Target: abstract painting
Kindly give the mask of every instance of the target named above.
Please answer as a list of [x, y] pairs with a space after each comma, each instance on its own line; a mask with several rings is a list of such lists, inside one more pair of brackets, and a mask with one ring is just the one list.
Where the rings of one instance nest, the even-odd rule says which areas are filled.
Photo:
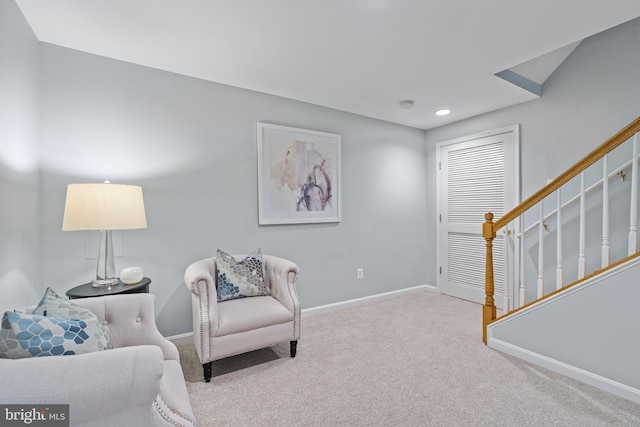
[[341, 218], [340, 193], [340, 175], [341, 135], [259, 122], [257, 130], [258, 152], [259, 216], [259, 224], [278, 224], [339, 222]]

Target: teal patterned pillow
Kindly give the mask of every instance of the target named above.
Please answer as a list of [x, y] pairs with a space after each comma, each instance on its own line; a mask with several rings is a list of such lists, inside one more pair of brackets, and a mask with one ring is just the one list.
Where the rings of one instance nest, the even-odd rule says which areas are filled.
[[241, 261], [237, 261], [234, 257], [217, 248], [216, 258], [217, 272], [217, 297], [219, 302], [222, 301], [246, 297], [268, 295], [269, 293], [265, 286], [263, 274], [262, 256], [261, 249], [257, 249], [249, 254]]
[[67, 319], [7, 311], [4, 315], [2, 321], [2, 329], [10, 329], [19, 345], [14, 347], [8, 357], [12, 358], [69, 355], [86, 353], [103, 350], [110, 348], [110, 343], [103, 336], [95, 333], [95, 326], [90, 325], [90, 321], [71, 319]]

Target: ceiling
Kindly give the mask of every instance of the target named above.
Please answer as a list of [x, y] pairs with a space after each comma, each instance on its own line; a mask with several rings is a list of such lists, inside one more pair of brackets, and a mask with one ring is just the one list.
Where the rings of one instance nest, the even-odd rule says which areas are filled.
[[[535, 94], [494, 75], [504, 70], [512, 70], [540, 85], [582, 39], [640, 16], [640, 0], [628, 0], [269, 0], [15, 0], [40, 41], [103, 56], [198, 78], [284, 97], [423, 129], [427, 129], [537, 98]], [[400, 109], [401, 100], [414, 100], [414, 108]], [[437, 117], [434, 112], [442, 108], [452, 109], [452, 114]]]

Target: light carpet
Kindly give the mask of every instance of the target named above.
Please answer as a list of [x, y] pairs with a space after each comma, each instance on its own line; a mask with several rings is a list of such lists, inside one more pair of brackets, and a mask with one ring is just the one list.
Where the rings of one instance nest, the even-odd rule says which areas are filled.
[[179, 346], [183, 368], [198, 426], [566, 426], [640, 426], [640, 405], [488, 348], [481, 342], [481, 306], [454, 298], [424, 291], [378, 300], [359, 305], [311, 316], [303, 316], [297, 358], [290, 358], [288, 343], [214, 362], [212, 382], [204, 383], [202, 369], [192, 345]]

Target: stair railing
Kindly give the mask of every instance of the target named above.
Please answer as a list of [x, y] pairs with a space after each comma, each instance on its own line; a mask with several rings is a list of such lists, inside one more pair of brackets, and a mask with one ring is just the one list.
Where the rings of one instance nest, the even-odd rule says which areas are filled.
[[[506, 315], [576, 284], [593, 275], [608, 269], [632, 257], [638, 256], [637, 247], [638, 215], [637, 207], [638, 199], [638, 132], [640, 132], [640, 116], [575, 164], [532, 195], [519, 205], [494, 222], [494, 213], [486, 213], [483, 225], [483, 236], [486, 242], [485, 301], [483, 308], [483, 342], [487, 344], [487, 326], [495, 320], [497, 312], [494, 297], [493, 241], [498, 231], [504, 228], [508, 231], [508, 225], [519, 219], [520, 231], [512, 234], [520, 243], [519, 256], [513, 261], [519, 263], [519, 308], [506, 313]], [[609, 206], [609, 180], [619, 174], [623, 181], [626, 177], [624, 170], [631, 165], [631, 178], [630, 213], [627, 257], [621, 259], [612, 264], [610, 259]], [[586, 271], [586, 209], [585, 205], [586, 195], [600, 185], [602, 189], [602, 235], [601, 268], [588, 275]], [[580, 202], [579, 215], [578, 280], [565, 286], [563, 282], [563, 258], [562, 211], [567, 205]], [[538, 267], [536, 299], [525, 305], [526, 284], [524, 278], [524, 235], [531, 230], [538, 230]], [[556, 288], [553, 292], [544, 294], [544, 233], [547, 227], [547, 220], [554, 216], [557, 220], [556, 241], [557, 249]], [[607, 155], [625, 142], [630, 141], [633, 136], [632, 159], [610, 172], [608, 168]], [[585, 171], [602, 159], [603, 163], [603, 176], [601, 180], [587, 189], [584, 183]], [[580, 193], [565, 203], [561, 201], [561, 188], [580, 175]], [[540, 210], [537, 222], [525, 228], [523, 224], [524, 215], [537, 205]], [[556, 209], [545, 216], [543, 206], [544, 200], [557, 191]]]

